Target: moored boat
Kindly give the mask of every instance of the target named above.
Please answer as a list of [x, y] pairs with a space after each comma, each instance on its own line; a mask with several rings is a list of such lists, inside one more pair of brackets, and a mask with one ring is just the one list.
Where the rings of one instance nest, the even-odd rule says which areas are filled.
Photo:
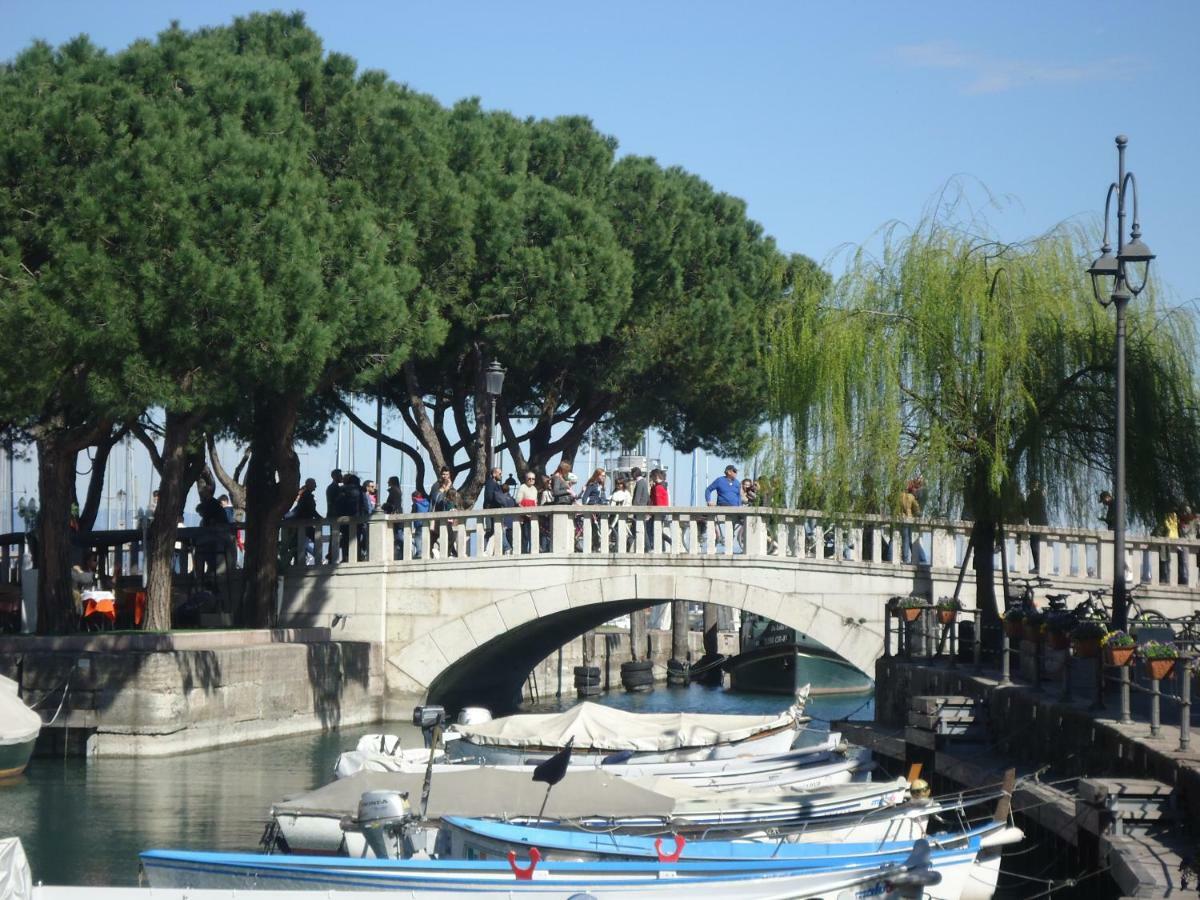
[[[426, 820], [412, 826], [425, 834], [412, 842], [434, 852], [441, 818], [451, 815], [529, 822], [544, 819], [590, 827], [657, 833], [671, 829], [692, 832], [713, 828], [737, 828], [754, 831], [774, 827], [803, 828], [825, 817], [861, 816], [868, 812], [895, 806], [907, 797], [905, 780], [853, 783], [814, 788], [798, 784], [769, 784], [761, 787], [696, 785], [660, 777], [621, 778], [600, 770], [569, 771], [548, 796], [541, 785], [530, 780], [528, 769], [514, 772], [481, 767], [460, 767], [450, 774], [432, 776]], [[343, 820], [356, 814], [363, 793], [386, 791], [420, 797], [424, 778], [416, 774], [363, 772], [278, 803], [271, 808], [280, 847], [292, 852], [361, 855], [367, 850], [362, 834], [343, 828]]]
[[681, 713], [634, 713], [588, 702], [580, 703], [565, 712], [550, 714], [518, 714], [484, 722], [449, 726], [445, 735], [447, 757], [494, 765], [524, 764], [533, 759], [541, 759], [560, 750], [573, 740], [573, 759], [598, 760], [616, 753], [627, 753], [635, 762], [668, 762], [731, 758], [748, 754], [767, 755], [788, 752], [808, 719], [802, 714], [808, 691], [806, 686], [796, 693], [796, 702], [777, 716], [758, 716]]
[[[533, 850], [528, 862], [511, 857], [508, 861], [339, 859], [163, 850], [147, 850], [140, 855], [142, 868], [152, 888], [219, 889], [387, 890], [402, 891], [404, 897], [444, 896], [449, 892], [491, 897], [542, 896], [561, 898], [589, 894], [598, 898], [644, 896], [690, 898], [699, 890], [710, 900], [773, 900], [853, 896], [886, 897], [921, 896], [925, 889], [944, 880], [944, 872], [932, 870], [929, 846], [919, 841], [903, 862], [821, 870], [805, 869], [777, 860], [742, 862], [546, 862]], [[970, 865], [971, 853], [965, 850], [942, 860], [939, 869]]]
[[[801, 867], [828, 868], [902, 861], [911, 850], [912, 841], [853, 842], [849, 841], [791, 843], [784, 839], [688, 840], [679, 834], [655, 837], [571, 829], [524, 826], [490, 820], [449, 817], [445, 820], [452, 857], [472, 859], [504, 859], [511, 850], [521, 855], [536, 846], [543, 858], [581, 861], [607, 859], [635, 860], [659, 860], [665, 857], [682, 860], [738, 860], [761, 859], [789, 860]], [[965, 900], [986, 900], [993, 895], [997, 883], [1001, 848], [1022, 841], [1024, 834], [1005, 820], [991, 822], [963, 831], [926, 835], [933, 852], [932, 864], [939, 869], [939, 854], [969, 850], [975, 855], [972, 865], [932, 890], [928, 896]]]
[[18, 695], [19, 689], [16, 682], [0, 675], [0, 778], [15, 777], [24, 771], [31, 756], [42, 725], [40, 716], [24, 704]]
[[796, 684], [809, 684], [812, 695], [860, 694], [873, 690], [872, 680], [826, 647], [797, 630], [763, 617], [745, 615], [742, 622], [741, 639], [741, 652], [723, 661], [722, 668], [730, 674], [730, 686], [732, 690], [756, 693], [791, 694]]

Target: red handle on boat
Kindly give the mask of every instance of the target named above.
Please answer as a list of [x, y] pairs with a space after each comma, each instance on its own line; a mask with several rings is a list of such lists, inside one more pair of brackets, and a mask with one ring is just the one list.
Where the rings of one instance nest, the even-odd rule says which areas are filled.
[[524, 868], [520, 867], [516, 861], [516, 853], [512, 849], [508, 853], [508, 862], [517, 880], [531, 880], [538, 863], [541, 859], [540, 851], [535, 847], [531, 847], [529, 854], [530, 862], [528, 866]]
[[673, 854], [664, 854], [662, 848], [662, 838], [656, 838], [655, 845], [659, 862], [675, 862], [679, 860], [683, 849], [686, 843], [686, 839], [680, 834], [673, 835], [675, 842], [675, 850]]

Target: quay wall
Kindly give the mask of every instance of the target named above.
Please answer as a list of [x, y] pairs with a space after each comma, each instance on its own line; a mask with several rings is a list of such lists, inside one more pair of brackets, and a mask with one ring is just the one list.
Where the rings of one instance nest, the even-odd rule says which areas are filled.
[[[1050, 767], [1057, 778], [1119, 775], [1154, 779], [1174, 788], [1180, 805], [1192, 822], [1200, 822], [1200, 770], [1191, 756], [1179, 753], [1176, 728], [1165, 728], [1158, 739], [1145, 736], [1146, 725], [1122, 726], [1112, 718], [1100, 718], [1083, 703], [1056, 702], [1053, 697], [1056, 686], [1049, 683], [1042, 694], [1020, 684], [1001, 685], [995, 679], [971, 673], [968, 668], [950, 669], [910, 664], [897, 657], [881, 658], [876, 665], [876, 722], [881, 726], [899, 729], [906, 727], [910, 698], [920, 696], [965, 696], [981, 702], [986, 716], [988, 732], [997, 752], [1012, 764], [1031, 768]], [[1115, 693], [1107, 699], [1109, 717], [1114, 717], [1118, 702]]]
[[378, 646], [367, 642], [331, 641], [326, 629], [157, 635], [72, 636], [65, 638], [12, 638], [0, 640], [0, 672], [20, 682], [22, 698], [54, 723], [44, 726], [36, 752], [73, 755], [158, 756], [378, 721], [383, 709], [383, 658]]

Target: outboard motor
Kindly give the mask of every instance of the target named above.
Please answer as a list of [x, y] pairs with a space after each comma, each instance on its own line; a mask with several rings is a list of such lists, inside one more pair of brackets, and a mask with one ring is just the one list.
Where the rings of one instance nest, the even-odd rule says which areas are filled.
[[382, 859], [402, 859], [411, 855], [412, 850], [407, 833], [408, 827], [415, 819], [408, 802], [408, 792], [377, 790], [362, 793], [359, 802], [356, 823], [361, 830], [368, 845], [376, 857]]

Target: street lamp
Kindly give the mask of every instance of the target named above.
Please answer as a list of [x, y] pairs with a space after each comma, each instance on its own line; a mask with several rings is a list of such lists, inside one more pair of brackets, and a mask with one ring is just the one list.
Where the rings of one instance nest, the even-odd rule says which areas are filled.
[[485, 373], [485, 389], [490, 399], [490, 422], [487, 465], [487, 469], [489, 476], [494, 467], [496, 412], [497, 401], [502, 392], [506, 371], [497, 360], [492, 360]]
[[[1126, 308], [1130, 300], [1140, 294], [1147, 285], [1149, 264], [1155, 256], [1141, 239], [1135, 174], [1125, 170], [1125, 150], [1128, 140], [1124, 134], [1115, 138], [1118, 151], [1118, 180], [1109, 186], [1106, 199], [1103, 242], [1100, 255], [1089, 268], [1095, 298], [1104, 308], [1112, 304], [1116, 310], [1115, 354], [1116, 360], [1116, 397], [1113, 504], [1114, 508], [1114, 568], [1113, 577], [1114, 627], [1125, 630], [1127, 623], [1127, 599], [1125, 581], [1125, 422], [1126, 388], [1125, 362]], [[1109, 237], [1109, 215], [1114, 194], [1117, 201], [1117, 254], [1113, 257]], [[1132, 199], [1133, 219], [1129, 242], [1125, 243], [1126, 196]], [[1128, 278], [1130, 271], [1136, 278]], [[1139, 280], [1137, 268], [1141, 267]]]

